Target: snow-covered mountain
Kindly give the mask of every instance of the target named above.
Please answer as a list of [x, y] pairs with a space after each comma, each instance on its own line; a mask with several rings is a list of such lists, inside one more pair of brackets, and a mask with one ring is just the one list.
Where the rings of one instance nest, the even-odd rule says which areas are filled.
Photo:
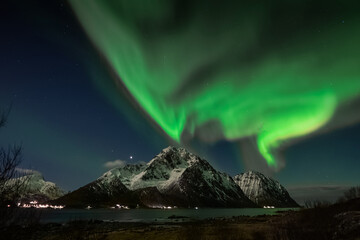
[[237, 175], [234, 177], [234, 181], [238, 184], [248, 198], [260, 206], [288, 207], [297, 207], [299, 206], [290, 196], [286, 189], [277, 181], [266, 176], [261, 173], [254, 171], [248, 171], [248, 172]]
[[[175, 205], [181, 207], [253, 207], [257, 206], [247, 198], [239, 187], [229, 175], [217, 171], [206, 161], [182, 148], [170, 147], [164, 149], [147, 164], [142, 164], [128, 165], [110, 170], [95, 181], [58, 200], [68, 199], [64, 203], [70, 203], [77, 205], [86, 204], [79, 200], [99, 198], [105, 195], [109, 197], [105, 198], [107, 202], [137, 202], [137, 204], [149, 207], [158, 207], [164, 205]], [[120, 187], [121, 191], [114, 195], [108, 193], [118, 191], [118, 185], [122, 185], [125, 187]], [[74, 202], [74, 195], [78, 200]], [[80, 197], [85, 194], [88, 197]]]
[[55, 199], [60, 197], [64, 195], [65, 193], [62, 189], [52, 182], [46, 181], [45, 180], [42, 174], [36, 171], [33, 171], [32, 173], [25, 176], [19, 178], [14, 181], [17, 181], [24, 182], [24, 186], [22, 191], [19, 196], [23, 199], [35, 200], [42, 201], [46, 201]]
[[133, 176], [127, 186], [130, 190], [140, 189], [146, 187], [155, 187], [163, 194], [169, 198], [178, 205], [183, 206], [197, 206], [220, 207], [251, 207], [255, 205], [247, 198], [229, 175], [220, 172], [216, 170], [206, 161], [182, 148], [170, 147], [164, 149], [147, 164], [144, 170]]

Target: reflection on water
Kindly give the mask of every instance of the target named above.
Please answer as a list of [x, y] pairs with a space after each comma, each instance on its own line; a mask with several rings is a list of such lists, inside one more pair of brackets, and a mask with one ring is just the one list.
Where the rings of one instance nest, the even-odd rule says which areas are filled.
[[209, 218], [226, 217], [239, 216], [243, 215], [250, 216], [254, 216], [266, 214], [271, 215], [277, 214], [277, 211], [292, 210], [290, 209], [297, 210], [293, 208], [273, 208], [269, 209], [259, 208], [239, 208], [235, 209], [225, 208], [206, 208], [200, 209], [173, 209], [169, 210], [159, 209], [132, 209], [128, 210], [122, 209], [92, 209], [88, 210], [84, 209], [67, 209], [59, 210], [45, 209], [41, 210], [41, 222], [45, 223], [50, 222], [55, 222], [60, 223], [72, 220], [100, 220], [109, 221], [132, 222], [152, 222], [156, 221], [163, 222], [170, 222], [176, 220], [178, 216], [185, 217], [183, 220], [192, 219], [200, 220]]

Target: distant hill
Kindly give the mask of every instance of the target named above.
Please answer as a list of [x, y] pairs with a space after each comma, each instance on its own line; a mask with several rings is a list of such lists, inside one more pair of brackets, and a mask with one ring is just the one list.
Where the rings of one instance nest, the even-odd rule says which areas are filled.
[[[45, 180], [42, 174], [36, 171], [32, 171], [32, 172], [26, 175], [14, 180], [17, 181], [24, 182], [25, 184], [20, 193], [20, 197], [21, 201], [27, 202], [35, 200], [39, 202], [45, 202], [56, 199], [66, 194], [64, 190], [63, 190], [53, 182], [45, 181]], [[12, 184], [13, 181], [9, 181], [8, 184]]]

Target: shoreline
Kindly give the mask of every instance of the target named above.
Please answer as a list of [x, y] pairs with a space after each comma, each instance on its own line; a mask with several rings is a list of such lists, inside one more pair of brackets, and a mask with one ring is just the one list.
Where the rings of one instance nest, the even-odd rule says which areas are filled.
[[212, 208], [205, 208], [201, 209], [174, 209], [170, 210], [156, 209], [132, 209], [128, 210], [116, 209], [92, 209], [88, 210], [84, 209], [73, 209], [51, 210], [43, 209], [39, 211], [41, 214], [40, 223], [51, 223], [49, 222], [63, 223], [72, 220], [91, 220], [95, 219], [103, 221], [132, 222], [139, 222], [150, 223], [163, 222], [186, 221], [194, 221], [205, 220], [215, 218], [231, 218], [234, 216], [248, 216], [271, 215], [276, 215], [283, 212], [290, 211], [297, 211], [301, 208], [287, 208], [265, 209], [261, 208], [253, 209], [248, 209], [240, 208], [236, 209], [228, 208], [220, 208], [216, 209]]
[[63, 224], [57, 223], [34, 224], [26, 227], [14, 226], [0, 230], [0, 234], [4, 239], [53, 240], [67, 239], [68, 240], [112, 240], [121, 239], [125, 240], [142, 239], [170, 240], [183, 239], [195, 239], [220, 240], [232, 239], [255, 240], [284, 240], [288, 239], [295, 240], [310, 240], [314, 239], [319, 240], [354, 240], [360, 239], [360, 198], [343, 203], [340, 203], [329, 206], [321, 206], [309, 209], [302, 209], [298, 211], [282, 211], [274, 215], [240, 216], [209, 218], [200, 220], [188, 219], [184, 220], [184, 216], [169, 215], [174, 221], [170, 222], [130, 222], [108, 221], [92, 220], [80, 221], [71, 221]]

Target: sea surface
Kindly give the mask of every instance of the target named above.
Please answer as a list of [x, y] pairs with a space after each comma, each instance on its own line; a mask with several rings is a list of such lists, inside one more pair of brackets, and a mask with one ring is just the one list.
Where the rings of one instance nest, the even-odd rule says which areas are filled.
[[272, 215], [277, 214], [278, 211], [297, 210], [296, 208], [276, 208], [272, 209], [254, 208], [234, 208], [236, 209], [228, 208], [201, 208], [197, 209], [123, 209], [60, 209], [62, 210], [44, 209], [41, 210], [41, 217], [40, 221], [43, 223], [48, 223], [52, 222], [57, 223], [61, 223], [78, 220], [97, 220], [108, 221], [131, 222], [169, 222], [178, 221], [201, 220], [211, 218], [216, 218], [238, 216], [243, 216]]

